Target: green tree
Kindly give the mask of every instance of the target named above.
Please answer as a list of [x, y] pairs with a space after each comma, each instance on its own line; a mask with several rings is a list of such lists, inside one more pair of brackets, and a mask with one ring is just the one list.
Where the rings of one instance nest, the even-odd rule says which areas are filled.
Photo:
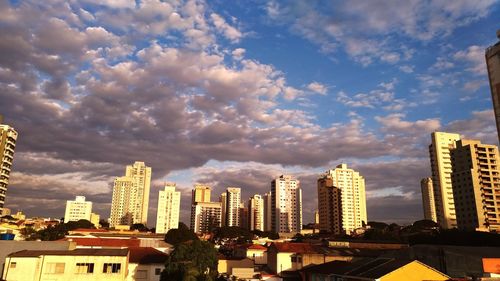
[[190, 230], [185, 224], [181, 222], [178, 227], [177, 229], [170, 229], [165, 236], [164, 240], [165, 242], [175, 246], [181, 243], [192, 240], [198, 240], [198, 238], [195, 233]]
[[141, 223], [136, 223], [138, 224], [132, 224], [130, 228], [132, 230], [137, 230], [141, 232], [146, 232], [150, 230], [145, 226], [145, 225]]

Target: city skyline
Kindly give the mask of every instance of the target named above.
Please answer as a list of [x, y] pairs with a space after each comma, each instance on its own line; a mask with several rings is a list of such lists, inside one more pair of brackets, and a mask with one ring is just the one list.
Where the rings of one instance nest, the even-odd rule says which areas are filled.
[[[182, 197], [181, 221], [189, 222], [190, 192], [195, 182], [211, 185], [214, 199], [228, 186], [241, 187], [241, 198], [247, 200], [250, 196], [267, 192], [270, 180], [280, 174], [292, 174], [300, 181], [304, 196], [304, 222], [313, 221], [317, 175], [341, 163], [347, 163], [366, 178], [367, 210], [370, 220], [404, 223], [423, 218], [419, 180], [429, 176], [427, 144], [429, 134], [434, 131], [454, 132], [487, 144], [498, 144], [484, 57], [485, 48], [496, 43], [498, 1], [477, 1], [473, 6], [462, 0], [448, 6], [437, 2], [417, 2], [375, 6], [371, 4], [334, 2], [314, 5], [303, 1], [258, 1], [248, 7], [241, 2], [227, 6], [217, 3], [198, 1], [175, 4], [150, 2], [127, 7], [127, 2], [71, 3], [58, 8], [35, 0], [0, 4], [3, 26], [0, 65], [0, 114], [19, 134], [5, 206], [32, 215], [61, 216], [65, 202], [78, 194], [85, 195], [102, 218], [108, 217], [113, 178], [122, 174], [123, 166], [141, 160], [153, 168], [149, 214], [150, 227], [155, 220], [158, 192], [164, 182], [176, 182]], [[387, 10], [402, 17], [385, 17]]]

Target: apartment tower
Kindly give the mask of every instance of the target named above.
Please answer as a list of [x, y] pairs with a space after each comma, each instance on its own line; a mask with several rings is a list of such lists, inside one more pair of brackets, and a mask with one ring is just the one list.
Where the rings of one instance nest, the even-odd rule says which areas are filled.
[[256, 194], [250, 198], [248, 202], [249, 224], [249, 230], [255, 230], [264, 231], [264, 201], [262, 196], [258, 194]]
[[453, 196], [452, 182], [451, 178], [452, 168], [450, 150], [454, 148], [456, 141], [460, 140], [460, 135], [454, 133], [434, 132], [431, 134], [432, 142], [429, 149], [434, 197], [437, 223], [443, 228], [448, 229], [457, 227], [456, 220], [456, 215]]
[[136, 161], [133, 165], [127, 165], [126, 167], [125, 176], [116, 178], [114, 184], [110, 219], [110, 226], [121, 225], [142, 224], [146, 225], [147, 223], [149, 198], [151, 177], [152, 170], [151, 167], [147, 167], [144, 162], [140, 162]]
[[226, 217], [227, 213], [227, 192], [222, 192], [224, 193], [221, 193], [220, 197], [219, 197], [221, 205], [221, 226], [226, 226], [226, 221], [227, 221]]
[[198, 234], [208, 233], [212, 231], [216, 228], [221, 226], [221, 202], [198, 202], [193, 204], [191, 210], [191, 219], [190, 226], [192, 231]]
[[163, 190], [159, 190], [158, 205], [157, 212], [156, 229], [156, 233], [167, 233], [171, 229], [177, 229], [179, 224], [180, 205], [181, 193], [182, 192], [176, 191], [176, 183], [166, 183]]
[[0, 115], [0, 175], [0, 214], [3, 212], [5, 201], [6, 194], [8, 186], [10, 174], [13, 162], [14, 152], [18, 135], [14, 128], [10, 127], [9, 125], [3, 124], [3, 117]]
[[271, 192], [268, 192], [263, 195], [264, 213], [264, 231], [272, 231], [272, 197]]
[[85, 196], [76, 196], [75, 200], [68, 200], [66, 204], [65, 214], [64, 219], [64, 224], [70, 221], [74, 221], [85, 220], [91, 221], [92, 215], [92, 202], [86, 200]]
[[[345, 233], [350, 233], [357, 228], [362, 227], [364, 223], [367, 223], [366, 197], [365, 192], [365, 179], [355, 170], [348, 168], [346, 164], [339, 164], [335, 169], [327, 171], [322, 177], [325, 181], [325, 186], [330, 186], [331, 191], [332, 199], [326, 206], [330, 206], [330, 208], [334, 208], [336, 200], [333, 196], [338, 193], [335, 190], [331, 189], [333, 187], [340, 189], [340, 194], [342, 221], [342, 228]], [[334, 215], [336, 211], [323, 207], [323, 211], [319, 210], [320, 214], [320, 226], [322, 221], [326, 224], [328, 216], [326, 216], [326, 211]], [[330, 221], [335, 223], [335, 218], [331, 218]], [[330, 228], [330, 231], [335, 231], [335, 228]], [[326, 202], [324, 198], [320, 200]]]
[[192, 191], [192, 204], [194, 204], [198, 202], [210, 202], [211, 198], [211, 188], [208, 186], [199, 184], [195, 184], [194, 188]]
[[225, 226], [240, 226], [240, 216], [241, 194], [241, 188], [233, 187], [228, 187], [226, 190], [226, 210], [225, 217], [226, 221]]
[[431, 220], [435, 222], [437, 222], [435, 206], [434, 194], [433, 187], [432, 179], [430, 178], [425, 178], [420, 181], [421, 186], [422, 200], [423, 205], [424, 217], [427, 220]]
[[302, 229], [302, 192], [300, 188], [300, 181], [289, 175], [281, 175], [281, 176], [272, 180], [271, 185], [271, 227], [273, 232], [280, 233], [299, 233]]
[[498, 135], [500, 140], [500, 30], [497, 30], [496, 34], [499, 41], [493, 45], [487, 48], [485, 53], [485, 57], [489, 79], [490, 88], [495, 116]]
[[341, 191], [339, 187], [334, 186], [334, 181], [331, 173], [327, 173], [320, 177], [317, 182], [319, 227], [321, 232], [336, 234], [340, 234], [343, 233], [342, 216], [342, 208]]
[[456, 148], [451, 151], [452, 169], [451, 175], [453, 187], [453, 193], [456, 212], [457, 227], [461, 229], [471, 230], [492, 231], [500, 232], [500, 181], [499, 156], [498, 147], [494, 145], [481, 144], [479, 140], [464, 140], [457, 141]]

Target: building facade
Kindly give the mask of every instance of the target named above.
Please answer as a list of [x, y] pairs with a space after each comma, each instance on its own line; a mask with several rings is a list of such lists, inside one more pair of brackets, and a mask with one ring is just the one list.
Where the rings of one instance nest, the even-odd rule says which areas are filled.
[[226, 190], [226, 206], [225, 215], [226, 221], [225, 226], [240, 226], [240, 216], [241, 194], [241, 188], [233, 187], [228, 187]]
[[456, 211], [457, 227], [461, 229], [488, 231], [500, 231], [500, 173], [499, 164], [500, 160], [497, 146], [484, 144], [477, 140], [463, 140], [456, 142], [456, 148], [451, 151], [452, 167], [452, 178], [454, 201]]
[[81, 219], [91, 221], [92, 211], [92, 202], [85, 200], [85, 196], [76, 196], [75, 200], [68, 200], [66, 204], [66, 208], [65, 212], [64, 221], [66, 223], [70, 221], [77, 221]]
[[289, 175], [282, 175], [272, 180], [271, 185], [271, 228], [273, 232], [280, 233], [299, 233], [302, 229], [302, 191], [300, 187], [300, 181]]
[[[365, 191], [365, 179], [355, 170], [348, 168], [346, 164], [340, 164], [335, 169], [327, 171], [323, 176], [326, 185], [337, 187], [340, 191], [341, 210], [342, 220], [342, 228], [346, 233], [350, 233], [357, 228], [362, 227], [364, 223], [367, 223], [366, 196]], [[324, 208], [323, 209], [324, 224], [327, 217], [325, 212], [329, 212], [335, 215], [335, 207], [330, 207], [334, 209], [329, 210]], [[331, 195], [337, 194], [335, 190], [330, 191]], [[325, 206], [334, 206], [333, 201], [330, 203]], [[320, 225], [321, 223], [322, 212], [320, 208]], [[331, 222], [335, 222], [335, 218], [332, 218]], [[330, 228], [330, 232], [336, 229], [334, 228]], [[338, 200], [333, 197], [332, 200]]]
[[190, 227], [192, 231], [198, 234], [208, 233], [212, 231], [216, 228], [221, 226], [221, 202], [198, 202], [193, 204], [191, 210], [191, 216]]
[[264, 201], [261, 195], [257, 194], [249, 198], [248, 202], [249, 224], [249, 228], [251, 231], [254, 230], [264, 231]]
[[179, 224], [180, 205], [181, 193], [178, 191], [176, 191], [176, 183], [168, 183], [164, 185], [164, 190], [159, 190], [156, 226], [156, 233], [167, 233], [171, 229], [177, 229]]
[[450, 150], [454, 148], [456, 141], [460, 140], [460, 135], [455, 133], [433, 132], [431, 135], [432, 142], [429, 149], [434, 197], [437, 223], [443, 228], [448, 229], [457, 227], [456, 220], [456, 215], [453, 196], [452, 182], [451, 178], [452, 168]]
[[132, 165], [126, 166], [125, 176], [123, 177], [116, 178], [114, 182], [113, 194], [110, 218], [110, 226], [138, 224], [141, 223], [145, 225], [147, 224], [149, 201], [150, 186], [152, 169], [146, 166], [144, 162], [136, 162]]
[[331, 173], [327, 173], [320, 177], [317, 182], [318, 202], [319, 230], [323, 232], [335, 234], [339, 234], [343, 233], [342, 214], [342, 206], [341, 191], [339, 187], [334, 186], [332, 175]]
[[[500, 139], [500, 40], [497, 43], [487, 48], [485, 53], [485, 57], [489, 79], [490, 88], [492, 99], [499, 139]], [[500, 30], [497, 30], [497, 38], [500, 39]]]
[[226, 217], [227, 213], [227, 206], [226, 208], [227, 202], [227, 194], [228, 193], [225, 192], [221, 193], [220, 197], [219, 197], [221, 205], [221, 226], [226, 226], [226, 221], [227, 221]]
[[263, 195], [264, 213], [264, 231], [272, 231], [272, 199], [271, 192], [268, 192]]
[[433, 220], [431, 221], [437, 222], [435, 206], [434, 194], [433, 187], [432, 178], [425, 178], [421, 180], [421, 185], [422, 201], [423, 205], [424, 219], [429, 220]]
[[207, 186], [208, 185], [195, 184], [194, 188], [192, 192], [192, 204], [194, 204], [198, 202], [211, 202], [211, 187]]
[[0, 213], [4, 212], [3, 211], [9, 181], [16, 143], [18, 136], [18, 134], [15, 129], [10, 126], [3, 123], [3, 118], [0, 114], [0, 180]]

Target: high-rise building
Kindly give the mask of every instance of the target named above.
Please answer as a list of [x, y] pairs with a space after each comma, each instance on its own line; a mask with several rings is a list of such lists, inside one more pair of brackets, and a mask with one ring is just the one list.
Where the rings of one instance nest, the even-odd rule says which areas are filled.
[[249, 229], [249, 211], [247, 206], [244, 201], [240, 203], [240, 208], [238, 209], [239, 215], [239, 222], [238, 226], [245, 229]]
[[467, 140], [463, 139], [456, 142], [456, 148], [451, 150], [452, 170], [451, 178], [452, 178], [454, 202], [456, 211], [457, 227], [461, 229], [473, 230], [500, 231], [500, 171], [499, 167], [500, 161], [498, 147], [494, 145], [483, 144], [477, 140]]
[[91, 221], [92, 209], [92, 202], [86, 200], [85, 196], [76, 196], [75, 200], [67, 200], [66, 207], [64, 219], [64, 224], [70, 221], [74, 221], [85, 220]]
[[228, 187], [226, 191], [226, 221], [225, 225], [228, 226], [239, 226], [240, 224], [240, 215], [241, 193], [241, 188], [233, 187]]
[[167, 233], [171, 229], [177, 229], [179, 224], [180, 202], [181, 196], [181, 192], [176, 191], [176, 183], [166, 183], [163, 190], [159, 190], [156, 226], [156, 233]]
[[435, 203], [433, 187], [432, 178], [423, 178], [420, 183], [421, 185], [422, 201], [423, 205], [424, 217], [427, 220], [431, 220], [435, 222], [437, 222], [435, 206]]
[[90, 221], [96, 228], [100, 228], [101, 227], [100, 222], [100, 215], [95, 213], [91, 213], [90, 217]]
[[194, 204], [198, 202], [211, 202], [211, 189], [208, 185], [195, 184], [194, 188], [192, 192], [192, 204]]
[[281, 175], [281, 176], [272, 180], [271, 185], [271, 226], [273, 232], [280, 233], [299, 233], [302, 229], [302, 193], [299, 180], [295, 179], [289, 175]]
[[249, 230], [255, 230], [264, 231], [264, 201], [261, 195], [257, 194], [256, 194], [250, 198], [248, 202], [249, 225]]
[[226, 217], [227, 213], [227, 206], [226, 208], [227, 202], [227, 194], [228, 193], [225, 192], [221, 193], [221, 194], [219, 198], [221, 199], [219, 200], [221, 203], [221, 226], [226, 226], [226, 221], [227, 221]]
[[333, 184], [334, 181], [332, 173], [326, 173], [317, 180], [319, 220], [319, 227], [320, 231], [328, 233], [337, 234], [343, 233], [342, 216], [342, 210], [341, 189]]
[[319, 225], [319, 210], [315, 210], [314, 215], [314, 224]]
[[[490, 88], [492, 99], [499, 139], [500, 139], [500, 41], [491, 46], [486, 49], [485, 56], [487, 68], [489, 79]], [[497, 30], [497, 38], [500, 39], [500, 30]]]
[[432, 142], [429, 148], [432, 177], [436, 216], [437, 222], [442, 228], [448, 229], [457, 227], [451, 176], [452, 168], [450, 150], [455, 148], [455, 142], [460, 140], [460, 135], [454, 133], [434, 132], [431, 134]]
[[[338, 195], [337, 191], [332, 188], [337, 187], [340, 192], [340, 196], [342, 220], [342, 229], [348, 234], [367, 223], [366, 195], [365, 192], [365, 179], [355, 170], [348, 168], [346, 164], [339, 164], [335, 169], [327, 171], [322, 177], [325, 186], [329, 186], [328, 193], [332, 200], [332, 202], [324, 198], [320, 201], [330, 202], [326, 208], [319, 205], [320, 223], [326, 224], [329, 216], [325, 213], [335, 214], [335, 202], [338, 202], [336, 196]], [[335, 224], [337, 218], [333, 217], [329, 220]], [[335, 231], [335, 228], [329, 228], [324, 229], [328, 231]]]
[[14, 152], [18, 135], [14, 128], [13, 128], [8, 125], [3, 124], [3, 117], [0, 115], [0, 175], [0, 215], [2, 212], [4, 207], [6, 194], [9, 182], [9, 179], [13, 162]]
[[212, 231], [216, 228], [221, 226], [221, 202], [197, 202], [192, 205], [191, 212], [191, 217], [190, 226], [192, 231], [198, 234], [207, 233]]
[[272, 197], [271, 192], [268, 192], [263, 195], [264, 213], [264, 231], [272, 231]]
[[126, 166], [125, 176], [116, 178], [114, 182], [113, 194], [110, 219], [110, 226], [121, 225], [142, 224], [146, 225], [147, 223], [149, 198], [151, 177], [152, 172], [151, 167], [147, 167], [144, 162], [136, 162], [132, 165]]

